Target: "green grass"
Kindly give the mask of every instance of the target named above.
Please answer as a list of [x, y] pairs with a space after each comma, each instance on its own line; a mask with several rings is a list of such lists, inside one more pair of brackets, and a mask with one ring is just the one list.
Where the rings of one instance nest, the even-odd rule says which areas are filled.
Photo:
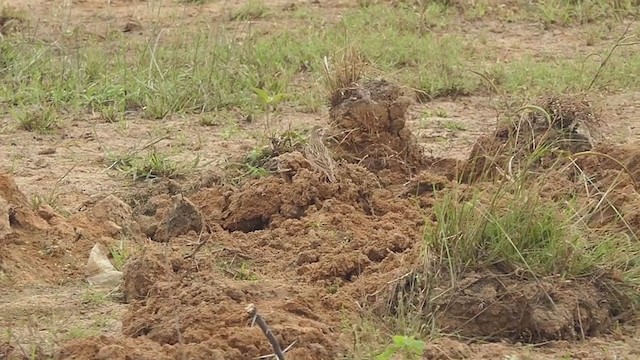
[[231, 13], [230, 20], [240, 21], [257, 20], [262, 18], [266, 16], [269, 9], [267, 5], [261, 0], [248, 0], [240, 7]]
[[135, 152], [123, 154], [107, 154], [107, 160], [110, 168], [116, 169], [135, 180], [147, 180], [161, 177], [168, 178], [178, 178], [186, 175], [198, 167], [200, 158], [197, 155], [193, 161], [181, 162], [173, 159], [165, 153], [150, 149], [143, 153]]
[[640, 243], [619, 232], [603, 232], [589, 228], [585, 223], [575, 220], [580, 218], [573, 210], [577, 206], [565, 206], [543, 198], [537, 188], [530, 186], [524, 187], [511, 187], [495, 189], [491, 192], [478, 192], [470, 195], [455, 191], [444, 194], [434, 206], [435, 224], [425, 231], [425, 244], [429, 252], [442, 260], [454, 278], [466, 271], [497, 266], [528, 272], [535, 276], [546, 276], [559, 275], [566, 278], [572, 278], [596, 275], [602, 271], [624, 273], [624, 278], [635, 285], [640, 285], [640, 264], [636, 264], [640, 253]]
[[[134, 39], [113, 32], [102, 42], [80, 39], [81, 34], [64, 35], [55, 46], [31, 36], [10, 35], [0, 45], [0, 114], [9, 113], [20, 129], [45, 133], [56, 129], [64, 118], [79, 117], [90, 112], [98, 112], [106, 122], [120, 122], [125, 111], [152, 119], [160, 119], [174, 115], [237, 109], [247, 114], [264, 112], [263, 106], [255, 95], [256, 87], [270, 94], [290, 94], [283, 103], [298, 110], [317, 111], [325, 105], [325, 93], [318, 83], [323, 76], [325, 55], [333, 64], [334, 56], [342, 47], [353, 46], [373, 67], [371, 76], [381, 75], [418, 91], [424, 99], [450, 95], [459, 95], [488, 92], [485, 80], [469, 70], [485, 73], [504, 91], [534, 95], [552, 91], [561, 92], [584, 88], [589, 82], [599, 64], [596, 56], [585, 60], [588, 54], [542, 59], [525, 55], [521, 60], [505, 63], [495, 63], [499, 55], [485, 49], [492, 49], [464, 38], [459, 26], [449, 23], [456, 11], [441, 4], [433, 4], [420, 12], [406, 6], [393, 7], [374, 5], [347, 11], [339, 22], [328, 25], [313, 19], [265, 33], [258, 28], [240, 43], [236, 42], [234, 30], [201, 30], [152, 33], [145, 39]], [[615, 53], [597, 86], [599, 90], [640, 89], [640, 78], [635, 75], [640, 64], [640, 52], [628, 47], [626, 53]], [[433, 32], [433, 22], [439, 22], [445, 34]], [[250, 2], [245, 7], [259, 8], [259, 2]], [[305, 81], [297, 81], [303, 74]]]
[[534, 14], [535, 18], [547, 26], [552, 25], [570, 26], [579, 25], [595, 22], [602, 19], [612, 18], [618, 20], [636, 14], [638, 5], [640, 4], [637, 0], [617, 0], [613, 1], [603, 0], [582, 0], [578, 1], [566, 0], [545, 0], [530, 4], [531, 8], [523, 10], [520, 16], [526, 17], [527, 12]]

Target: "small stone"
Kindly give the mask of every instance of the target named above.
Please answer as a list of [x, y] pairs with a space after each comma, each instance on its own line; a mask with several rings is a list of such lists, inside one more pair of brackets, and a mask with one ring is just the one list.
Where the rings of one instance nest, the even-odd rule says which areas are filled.
[[104, 228], [108, 235], [113, 236], [115, 236], [121, 233], [122, 229], [122, 227], [112, 221], [109, 220], [104, 223]]
[[44, 204], [39, 207], [37, 211], [38, 216], [43, 219], [47, 221], [51, 220], [52, 218], [56, 217], [56, 215], [55, 211], [50, 205], [46, 204]]
[[105, 222], [109, 220], [121, 227], [126, 229], [130, 226], [132, 219], [132, 208], [114, 195], [110, 195], [95, 204], [91, 211], [95, 219], [99, 221]]
[[54, 154], [58, 151], [54, 148], [48, 147], [50, 148], [45, 148], [40, 150], [37, 154], [40, 155], [49, 155]]
[[204, 223], [202, 215], [195, 205], [188, 199], [180, 195], [174, 196], [174, 206], [173, 208], [159, 226], [152, 239], [159, 242], [167, 242], [174, 237], [187, 234], [191, 229], [197, 233], [203, 230]]

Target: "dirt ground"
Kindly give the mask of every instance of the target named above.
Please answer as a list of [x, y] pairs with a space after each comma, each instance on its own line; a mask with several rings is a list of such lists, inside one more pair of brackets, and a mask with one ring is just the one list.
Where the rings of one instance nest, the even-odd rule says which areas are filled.
[[[251, 134], [261, 131], [261, 124], [239, 123], [238, 137], [227, 138], [219, 127], [203, 128], [198, 116], [171, 117], [161, 121], [135, 118], [126, 125], [106, 123], [97, 116], [70, 122], [57, 133], [42, 135], [10, 128], [9, 118], [1, 119], [0, 144], [0, 214], [7, 218], [0, 221], [0, 330], [0, 359], [250, 359], [273, 352], [259, 328], [250, 326], [244, 307], [254, 303], [282, 344], [293, 344], [287, 359], [350, 359], [350, 348], [358, 341], [353, 322], [371, 309], [413, 268], [419, 256], [422, 231], [434, 200], [433, 189], [451, 188], [479, 138], [495, 131], [498, 96], [480, 95], [438, 99], [423, 103], [405, 99], [393, 85], [375, 82], [362, 87], [367, 94], [341, 98], [331, 107], [314, 114], [295, 112], [286, 108], [278, 114], [280, 129], [332, 125], [337, 137], [356, 123], [365, 129], [344, 139], [332, 149], [345, 160], [335, 169], [337, 182], [322, 181], [301, 152], [287, 153], [276, 159], [282, 173], [237, 184], [226, 183], [221, 169], [226, 159], [250, 152], [256, 144]], [[610, 305], [620, 300], [607, 297], [596, 283], [547, 278], [541, 282], [506, 276], [499, 280], [479, 271], [464, 278], [466, 286], [443, 316], [447, 330], [460, 336], [439, 338], [428, 343], [424, 359], [640, 359], [640, 327], [624, 304]], [[81, 28], [90, 36], [99, 37], [110, 29], [155, 22], [170, 30], [214, 23], [242, 1], [219, 1], [196, 7], [166, 2], [82, 0], [61, 2], [12, 0], [4, 2], [28, 10], [30, 18], [39, 19], [42, 34], [61, 32], [59, 17], [65, 16], [67, 28]], [[598, 100], [607, 119], [602, 133], [605, 141], [594, 148], [625, 163], [632, 175], [615, 193], [625, 220], [640, 233], [640, 197], [632, 184], [640, 180], [640, 92], [603, 94]], [[478, 23], [465, 35], [472, 38], [488, 28], [488, 45], [509, 60], [523, 53], [590, 51], [579, 30], [564, 28], [545, 30], [538, 26], [489, 20]], [[159, 148], [180, 148], [186, 162], [198, 151], [205, 166], [187, 179], [134, 182], [105, 165], [106, 151], [128, 151], [160, 135]], [[125, 246], [132, 253], [123, 270], [123, 282], [118, 288], [92, 287], [85, 282], [85, 267], [91, 249], [97, 242], [108, 247]], [[604, 159], [581, 161], [582, 169], [606, 185], [616, 165]], [[321, 1], [313, 7], [331, 22], [355, 4], [351, 1]], [[581, 182], [558, 173], [560, 181], [549, 186], [553, 193], [580, 191]], [[55, 191], [58, 210], [45, 205], [34, 209], [31, 199]], [[541, 287], [552, 293], [558, 307], [550, 309], [539, 299]], [[290, 1], [266, 1], [271, 8], [284, 8]], [[499, 310], [474, 311], [494, 302], [501, 304]], [[286, 25], [286, 16], [275, 14], [272, 22]], [[145, 26], [134, 32], [131, 36], [144, 36]], [[523, 298], [506, 296], [514, 292], [522, 293]]]

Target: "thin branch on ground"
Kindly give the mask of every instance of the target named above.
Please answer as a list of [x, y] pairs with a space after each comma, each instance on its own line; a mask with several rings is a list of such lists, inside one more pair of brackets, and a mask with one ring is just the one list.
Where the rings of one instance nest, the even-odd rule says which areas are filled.
[[603, 69], [607, 64], [615, 51], [619, 47], [632, 46], [640, 44], [640, 42], [630, 41], [629, 40], [634, 38], [634, 36], [627, 36], [632, 26], [637, 18], [637, 14], [632, 21], [630, 21], [623, 33], [619, 37], [616, 42], [607, 54], [607, 55], [601, 62], [595, 74], [587, 88], [585, 92], [589, 92], [599, 77]]
[[211, 229], [208, 225], [204, 225], [201, 230], [196, 246], [193, 251], [189, 254], [184, 256], [184, 260], [185, 259], [195, 258], [195, 256], [200, 249], [207, 243], [210, 237], [211, 236], [204, 236], [205, 230], [210, 234], [211, 234]]
[[[246, 308], [246, 312], [252, 318], [251, 327], [254, 323], [258, 325], [264, 334], [271, 345], [274, 351], [274, 355], [269, 355], [266, 357], [275, 356], [279, 360], [285, 360], [284, 352], [281, 348], [275, 336], [262, 317], [258, 314], [256, 306], [253, 304], [249, 304]], [[287, 350], [291, 348], [292, 345], [288, 346]]]

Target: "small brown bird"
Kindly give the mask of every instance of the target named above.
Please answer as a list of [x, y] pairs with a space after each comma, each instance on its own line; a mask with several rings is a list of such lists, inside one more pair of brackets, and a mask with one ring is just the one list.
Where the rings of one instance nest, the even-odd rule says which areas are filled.
[[335, 171], [336, 165], [329, 150], [325, 145], [323, 141], [323, 131], [321, 127], [316, 125], [311, 130], [307, 145], [305, 151], [305, 157], [315, 170], [323, 174], [324, 178], [330, 182], [336, 182]]

